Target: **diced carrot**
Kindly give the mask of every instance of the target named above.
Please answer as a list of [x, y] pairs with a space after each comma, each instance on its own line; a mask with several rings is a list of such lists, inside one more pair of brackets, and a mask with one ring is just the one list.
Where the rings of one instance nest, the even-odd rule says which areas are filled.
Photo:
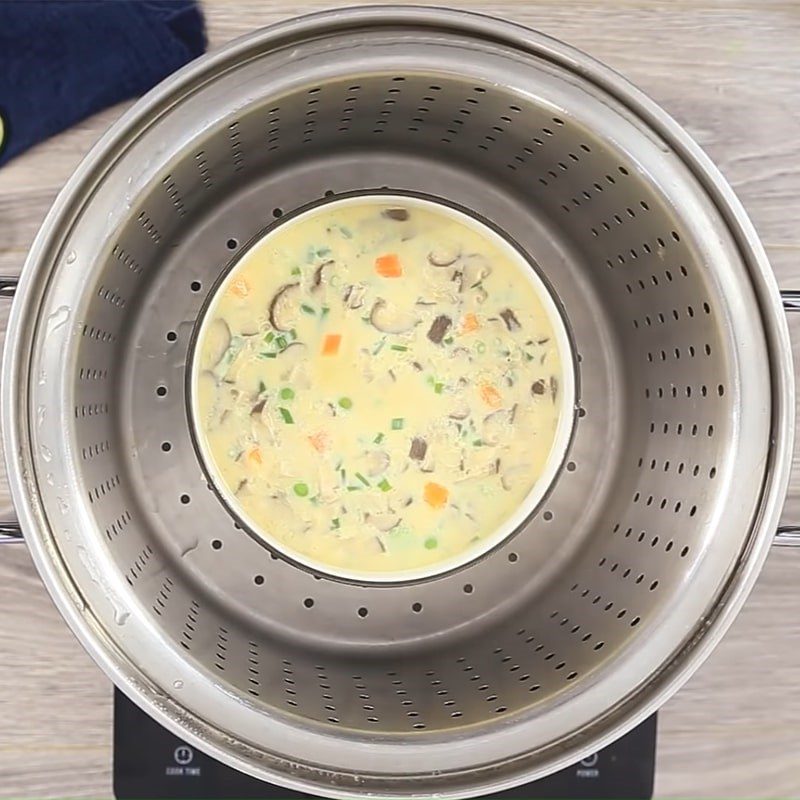
[[402, 276], [403, 270], [399, 258], [396, 254], [386, 254], [378, 257], [375, 261], [375, 271], [383, 277], [390, 278], [396, 278]]
[[252, 466], [257, 466], [263, 464], [263, 458], [261, 450], [258, 446], [255, 446], [247, 452], [246, 457], [247, 462]]
[[480, 387], [480, 395], [484, 402], [489, 406], [493, 408], [499, 408], [502, 404], [502, 399], [500, 394], [496, 387], [488, 383], [482, 383]]
[[335, 355], [338, 353], [342, 338], [341, 334], [326, 334], [323, 341], [322, 354], [326, 356]]
[[239, 276], [232, 281], [230, 288], [231, 293], [240, 298], [246, 298], [250, 292], [250, 285], [244, 277]]
[[449, 494], [448, 489], [438, 483], [432, 482], [427, 482], [424, 487], [424, 501], [434, 508], [441, 508], [445, 506], [448, 500]]
[[323, 431], [307, 436], [310, 443], [315, 450], [321, 453], [325, 451], [328, 445], [328, 435]]
[[476, 330], [481, 326], [475, 313], [469, 311], [464, 317], [462, 321], [461, 332], [464, 333], [469, 333]]

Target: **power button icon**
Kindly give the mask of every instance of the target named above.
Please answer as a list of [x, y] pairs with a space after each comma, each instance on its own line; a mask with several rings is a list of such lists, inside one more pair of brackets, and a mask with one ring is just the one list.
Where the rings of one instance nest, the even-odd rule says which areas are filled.
[[596, 753], [587, 757], [580, 762], [581, 766], [587, 767], [591, 768], [597, 765], [600, 756]]
[[185, 745], [181, 745], [176, 748], [174, 752], [174, 759], [177, 764], [183, 766], [189, 765], [192, 761], [194, 756], [193, 750], [189, 747]]

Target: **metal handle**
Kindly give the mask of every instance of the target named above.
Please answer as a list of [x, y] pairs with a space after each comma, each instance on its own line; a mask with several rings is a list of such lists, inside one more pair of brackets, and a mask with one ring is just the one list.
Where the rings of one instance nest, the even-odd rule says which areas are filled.
[[[22, 541], [22, 530], [17, 520], [9, 520], [0, 522], [0, 544], [16, 543]], [[0, 298], [10, 299], [14, 296], [18, 283], [18, 278], [10, 276], [0, 276]]]
[[[778, 528], [774, 541], [774, 544], [778, 546], [800, 546], [800, 526], [794, 525], [785, 525]], [[785, 313], [793, 313], [800, 312], [800, 290], [785, 290], [780, 292]]]

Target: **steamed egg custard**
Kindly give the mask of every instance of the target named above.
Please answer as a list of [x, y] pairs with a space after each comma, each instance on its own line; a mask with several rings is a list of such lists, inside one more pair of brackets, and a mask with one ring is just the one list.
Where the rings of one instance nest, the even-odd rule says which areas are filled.
[[523, 257], [496, 233], [462, 213], [432, 202], [398, 196], [348, 198], [327, 203], [280, 224], [250, 247], [221, 283], [206, 311], [196, 342], [192, 371], [192, 399], [198, 445], [211, 475], [231, 508], [257, 535], [299, 562], [343, 575], [403, 576], [462, 561], [520, 523], [544, 473], [550, 469], [565, 393], [566, 338], [551, 299]]

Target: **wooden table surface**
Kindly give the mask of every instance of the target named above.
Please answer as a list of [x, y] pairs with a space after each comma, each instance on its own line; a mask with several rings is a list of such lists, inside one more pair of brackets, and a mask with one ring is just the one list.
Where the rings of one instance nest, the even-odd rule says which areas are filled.
[[[574, 44], [627, 75], [682, 123], [715, 160], [738, 193], [758, 229], [782, 286], [800, 287], [800, 0], [718, 0], [516, 1], [492, 3], [462, 2], [460, 6], [514, 19]], [[659, 797], [800, 797], [800, 549], [775, 549], [745, 609], [717, 651], [660, 714], [656, 790]], [[72, 637], [51, 604], [23, 546], [11, 545], [0, 550], [0, 797], [111, 797], [111, 686]], [[107, 110], [0, 169], [0, 274], [16, 273], [48, 206], [77, 163], [124, 107]], [[231, 38], [293, 14], [334, 6], [298, 0], [205, 0], [210, 46], [216, 48]], [[796, 469], [785, 517], [800, 522], [800, 470]], [[800, 360], [800, 324], [793, 324], [796, 357]], [[0, 506], [8, 496], [0, 484]]]

